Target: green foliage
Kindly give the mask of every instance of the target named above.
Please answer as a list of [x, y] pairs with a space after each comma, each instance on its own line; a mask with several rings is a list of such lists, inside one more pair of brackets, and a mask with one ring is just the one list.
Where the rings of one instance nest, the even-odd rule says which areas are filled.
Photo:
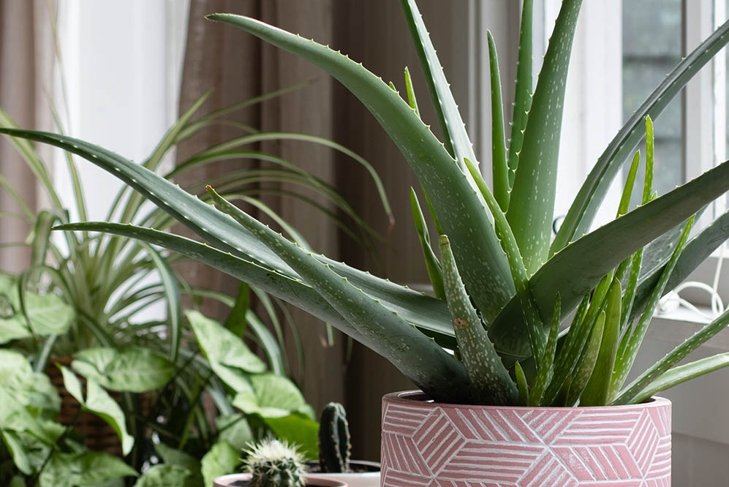
[[327, 473], [340, 473], [349, 471], [349, 466], [351, 445], [349, 427], [344, 407], [338, 403], [329, 403], [324, 407], [320, 416], [319, 443], [319, 463], [321, 471]]
[[[107, 223], [64, 225], [64, 230], [105, 232], [117, 239], [126, 236], [162, 246], [207, 263], [316, 315], [388, 359], [432, 398], [439, 401], [569, 406], [639, 402], [651, 393], [728, 364], [723, 356], [678, 367], [679, 361], [727, 324], [729, 313], [718, 318], [626, 387], [625, 383], [659, 298], [685, 276], [729, 235], [728, 215], [690, 239], [689, 230], [695, 214], [729, 190], [729, 163], [723, 163], [664, 195], [655, 195], [652, 186], [653, 146], [652, 121], [685, 85], [729, 40], [728, 22], [679, 63], [612, 140], [583, 185], [554, 241], [550, 243], [566, 76], [581, 0], [564, 0], [532, 97], [531, 56], [533, 2], [524, 1], [510, 146], [502, 145], [497, 119], [503, 118], [494, 45], [490, 45], [497, 144], [494, 148], [495, 196], [481, 178], [475, 155], [434, 48], [414, 0], [401, 1], [445, 138], [441, 142], [420, 117], [410, 76], [406, 73], [407, 100], [359, 63], [323, 45], [250, 18], [229, 14], [213, 14], [209, 19], [230, 24], [313, 63], [330, 73], [359, 99], [389, 135], [411, 167], [431, 208], [431, 224], [443, 235], [440, 259], [430, 247], [426, 217], [414, 200], [413, 213], [429, 273], [439, 296], [429, 297], [314, 253], [293, 234], [281, 235], [234, 206], [224, 184], [204, 195], [214, 208], [150, 171], [102, 148], [63, 135], [7, 129], [0, 131], [17, 137], [22, 150], [28, 139], [54, 145], [81, 156], [118, 177], [198, 235], [204, 243], [150, 229], [152, 221], [134, 225]], [[647, 147], [642, 205], [632, 210], [628, 207], [640, 158], [634, 158], [616, 219], [595, 230], [588, 230], [609, 185], [644, 136]], [[262, 397], [245, 370], [227, 359], [219, 361], [223, 384], [241, 383], [237, 402], [259, 412], [268, 410]], [[200, 156], [207, 160], [233, 149], [224, 145]], [[650, 245], [661, 238], [665, 245]], [[458, 353], [443, 352], [442, 345]]]
[[[66, 206], [73, 206], [82, 220], [86, 214], [84, 189], [76, 171], [76, 161], [69, 154], [67, 159], [74, 186], [73, 202], [64, 202], [52, 185], [47, 164], [26, 140], [10, 139], [47, 193], [51, 207], [34, 214], [21, 196], [0, 177], [0, 189], [10, 194], [24, 211], [22, 216], [33, 229], [27, 243], [31, 251], [31, 266], [18, 276], [0, 274], [0, 427], [0, 486], [31, 480], [48, 483], [48, 469], [58, 476], [58, 485], [98, 485], [142, 471], [148, 465], [161, 461], [136, 481], [138, 486], [175, 484], [193, 487], [212, 484], [212, 477], [236, 470], [238, 451], [250, 443], [272, 435], [300, 443], [307, 458], [317, 457], [317, 422], [297, 386], [285, 376], [290, 366], [281, 346], [285, 326], [290, 326], [281, 302], [257, 289], [243, 285], [235, 298], [212, 291], [190, 287], [172, 269], [179, 256], [139, 240], [84, 230], [52, 234], [53, 226], [70, 223]], [[328, 147], [354, 160], [371, 176], [388, 218], [391, 211], [380, 180], [368, 162], [335, 142], [304, 134], [268, 133], [235, 124], [229, 126], [240, 133], [218, 145], [201, 150], [164, 175], [160, 165], [178, 143], [213, 125], [226, 124], [226, 115], [293, 91], [289, 88], [204, 115], [200, 113], [207, 97], [200, 98], [168, 131], [141, 166], [168, 181], [219, 161], [255, 160], [273, 167], [229, 174], [217, 181], [227, 197], [248, 203], [271, 217], [288, 236], [307, 246], [296, 230], [255, 197], [274, 193], [314, 207], [359, 242], [369, 245], [376, 235], [335, 190], [326, 183], [276, 155], [249, 147], [264, 141], [291, 140]], [[86, 449], [74, 418], [62, 426], [55, 421], [60, 408], [59, 394], [48, 379], [60, 355], [72, 360], [69, 368], [60, 367], [64, 387], [83, 412], [99, 416], [118, 435], [123, 460]], [[165, 231], [176, 222], [160, 210], [144, 205], [144, 198], [125, 187], [118, 192], [107, 219], [121, 225], [144, 224]], [[195, 310], [206, 301], [217, 301], [230, 310], [224, 326]], [[144, 318], [142, 311], [154, 304], [163, 304], [166, 312], [162, 318]], [[105, 462], [109, 464], [108, 478], [85, 471]], [[0, 126], [16, 126], [0, 109]], [[280, 190], [278, 182], [289, 182], [298, 190]], [[253, 312], [251, 298], [262, 305], [263, 313]], [[183, 312], [183, 296], [190, 303], [188, 312]], [[262, 359], [248, 348], [255, 343]], [[311, 191], [321, 196], [321, 201], [312, 200]], [[212, 403], [218, 417], [209, 417]], [[61, 460], [69, 462], [70, 468], [62, 468]], [[204, 187], [187, 186], [201, 193]]]

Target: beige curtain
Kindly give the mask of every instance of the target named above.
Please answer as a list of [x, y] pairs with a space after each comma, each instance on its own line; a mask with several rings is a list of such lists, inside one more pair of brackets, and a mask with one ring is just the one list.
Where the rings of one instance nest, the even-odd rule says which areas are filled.
[[[54, 7], [51, 0], [30, 0], [26, 1], [2, 0], [0, 4], [0, 107], [5, 111], [22, 127], [48, 129], [50, 125], [49, 121], [48, 98], [52, 53], [52, 27], [50, 10]], [[0, 173], [8, 183], [34, 210], [41, 203], [35, 179], [7, 140], [3, 137], [0, 141]], [[29, 227], [23, 220], [14, 216], [20, 209], [6, 189], [0, 188], [0, 208], [2, 223], [0, 234], [0, 243], [22, 242], [28, 234]], [[15, 272], [22, 270], [28, 263], [29, 249], [11, 246], [2, 248], [0, 255], [0, 269]]]

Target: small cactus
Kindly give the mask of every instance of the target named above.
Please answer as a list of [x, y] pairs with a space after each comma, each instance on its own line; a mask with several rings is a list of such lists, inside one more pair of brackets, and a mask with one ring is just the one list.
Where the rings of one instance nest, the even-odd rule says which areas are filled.
[[253, 445], [247, 452], [247, 457], [244, 461], [246, 471], [252, 475], [250, 487], [303, 487], [305, 483], [303, 477], [304, 470], [301, 456], [295, 448], [280, 440], [269, 439]]
[[348, 424], [344, 407], [338, 403], [330, 403], [323, 409], [320, 420], [319, 440], [320, 462], [320, 468], [322, 472], [329, 473], [340, 473], [349, 471], [350, 452], [351, 448]]

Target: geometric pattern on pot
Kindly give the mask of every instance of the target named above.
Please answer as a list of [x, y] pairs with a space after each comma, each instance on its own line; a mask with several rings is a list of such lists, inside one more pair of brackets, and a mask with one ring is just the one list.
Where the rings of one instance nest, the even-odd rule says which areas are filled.
[[420, 392], [386, 394], [383, 400], [381, 459], [382, 463], [382, 487], [439, 486], [460, 487], [493, 486], [548, 487], [599, 486], [671, 486], [671, 402], [661, 397], [640, 405], [575, 408], [537, 408], [438, 404], [426, 401]]

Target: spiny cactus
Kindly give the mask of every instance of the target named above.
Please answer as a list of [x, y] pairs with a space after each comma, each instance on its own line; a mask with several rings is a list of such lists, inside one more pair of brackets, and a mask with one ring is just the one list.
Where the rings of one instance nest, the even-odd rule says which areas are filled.
[[340, 473], [349, 471], [350, 452], [351, 448], [348, 424], [344, 407], [338, 403], [333, 402], [326, 405], [321, 414], [319, 436], [320, 466], [322, 472], [331, 473]]
[[246, 451], [247, 457], [244, 461], [246, 471], [252, 475], [250, 487], [304, 487], [302, 457], [296, 449], [288, 444], [279, 440], [269, 439], [256, 444]]

